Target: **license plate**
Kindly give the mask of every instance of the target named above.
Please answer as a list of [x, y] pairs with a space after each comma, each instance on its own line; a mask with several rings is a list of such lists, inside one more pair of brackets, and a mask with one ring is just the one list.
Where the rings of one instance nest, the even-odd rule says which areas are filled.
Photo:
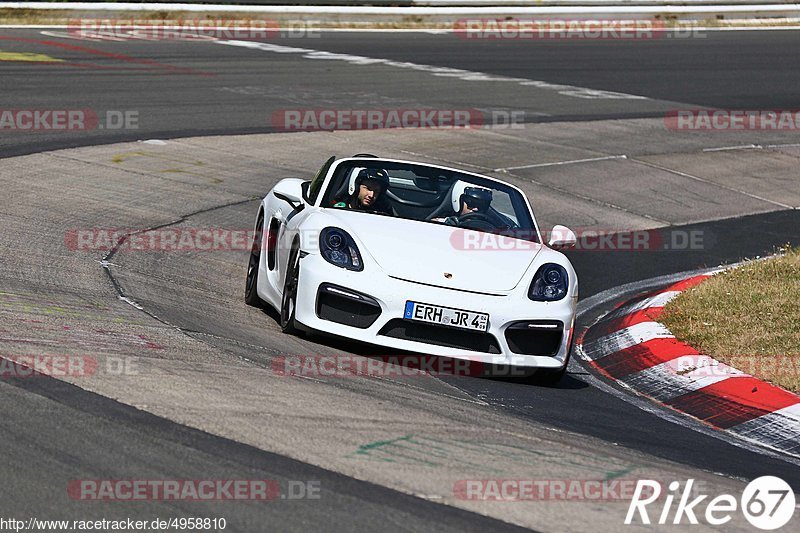
[[489, 315], [486, 313], [481, 313], [410, 301], [407, 301], [405, 307], [404, 318], [424, 322], [439, 324], [457, 328], [481, 331], [487, 331]]

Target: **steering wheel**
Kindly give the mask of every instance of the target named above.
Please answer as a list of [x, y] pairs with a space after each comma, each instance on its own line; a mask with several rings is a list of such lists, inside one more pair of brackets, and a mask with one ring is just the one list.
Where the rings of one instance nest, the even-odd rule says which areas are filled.
[[458, 217], [457, 226], [472, 229], [484, 231], [493, 231], [498, 229], [491, 216], [485, 213], [474, 211], [473, 212], [467, 213]]
[[427, 208], [435, 206], [438, 206], [441, 202], [444, 195], [440, 195], [433, 199], [425, 202], [419, 202], [405, 199], [400, 197], [393, 192], [387, 188], [384, 195], [393, 201], [400, 204], [414, 207]]

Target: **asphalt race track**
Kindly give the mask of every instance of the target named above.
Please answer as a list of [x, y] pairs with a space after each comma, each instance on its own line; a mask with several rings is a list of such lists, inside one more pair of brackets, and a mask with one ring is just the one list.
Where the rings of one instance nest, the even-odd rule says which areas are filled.
[[[541, 42], [484, 40], [468, 41], [453, 35], [325, 33], [316, 38], [270, 40], [266, 43], [417, 63], [644, 96], [651, 101], [563, 98], [548, 91], [510, 90], [498, 83], [453, 84], [447, 79], [419, 79], [403, 70], [382, 68], [360, 69], [351, 76], [333, 62], [304, 62], [292, 54], [281, 54], [276, 64], [265, 68], [263, 55], [205, 42], [92, 41], [58, 38], [27, 30], [4, 30], [0, 45], [1, 51], [41, 54], [59, 59], [61, 63], [4, 63], [0, 87], [5, 100], [23, 108], [48, 108], [55, 93], [73, 108], [139, 111], [141, 118], [136, 131], [107, 129], [72, 135], [67, 132], [1, 138], [2, 155], [14, 155], [49, 148], [133, 140], [147, 134], [158, 138], [229, 133], [267, 133], [275, 130], [270, 120], [273, 111], [284, 108], [361, 106], [381, 108], [424, 104], [428, 108], [470, 108], [526, 111], [525, 121], [570, 120], [608, 117], [662, 117], [665, 110], [702, 107], [770, 109], [793, 109], [800, 75], [800, 60], [794, 52], [800, 45], [800, 35], [793, 31], [708, 32], [704, 38], [676, 39]], [[663, 102], [681, 102], [683, 107]]]
[[[242, 303], [247, 252], [107, 252], [70, 248], [70, 232], [90, 228], [251, 229], [259, 198], [281, 177], [313, 175], [327, 156], [362, 152], [448, 164], [500, 176], [527, 191], [543, 229], [559, 222], [578, 230], [652, 230], [653, 246], [646, 250], [578, 250], [568, 253], [579, 274], [582, 300], [619, 285], [768, 254], [785, 243], [800, 244], [800, 139], [795, 131], [673, 131], [662, 118], [671, 110], [704, 108], [798, 109], [800, 32], [792, 31], [711, 32], [691, 39], [583, 42], [465, 41], [448, 34], [323, 33], [317, 38], [277, 39], [264, 43], [76, 40], [53, 31], [1, 29], [0, 34], [0, 110], [92, 110], [103, 126], [77, 131], [0, 131], [0, 222], [5, 236], [0, 251], [0, 355], [5, 362], [21, 355], [91, 356], [100, 370], [89, 375], [2, 377], [0, 390], [3, 461], [0, 466], [0, 517], [59, 519], [225, 517], [229, 530], [507, 530], [520, 526], [537, 530], [611, 531], [621, 527], [629, 500], [496, 502], [461, 499], [454, 487], [468, 479], [698, 479], [712, 494], [739, 493], [748, 479], [777, 474], [800, 490], [800, 460], [716, 437], [711, 431], [650, 406], [647, 411], [590, 375], [575, 359], [560, 386], [550, 389], [517, 381], [456, 376], [289, 379], [275, 371], [275, 359], [292, 354], [381, 354], [376, 349], [333, 339], [282, 336], [274, 315]], [[289, 132], [274, 118], [289, 109], [475, 109], [486, 115], [524, 117], [512, 128]], [[276, 480], [285, 496], [272, 501], [82, 501], [66, 489], [81, 479]], [[285, 490], [301, 482], [320, 487], [319, 498], [290, 498]], [[108, 119], [127, 115], [136, 119], [123, 127]], [[737, 517], [727, 529], [752, 530]], [[582, 326], [605, 308], [581, 316]]]

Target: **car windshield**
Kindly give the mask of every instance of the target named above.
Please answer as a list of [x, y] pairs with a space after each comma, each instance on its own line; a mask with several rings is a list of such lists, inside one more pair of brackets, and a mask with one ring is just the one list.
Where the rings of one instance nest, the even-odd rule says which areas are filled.
[[[521, 239], [538, 242], [536, 230], [525, 199], [519, 191], [499, 182], [466, 173], [419, 164], [400, 163], [373, 159], [343, 161], [338, 165], [323, 198], [321, 206], [328, 208], [350, 209], [382, 215], [472, 229], [487, 232], [508, 234]], [[388, 187], [376, 181], [375, 175], [388, 177]], [[359, 198], [362, 182], [367, 185]], [[369, 200], [363, 196], [375, 196]]]

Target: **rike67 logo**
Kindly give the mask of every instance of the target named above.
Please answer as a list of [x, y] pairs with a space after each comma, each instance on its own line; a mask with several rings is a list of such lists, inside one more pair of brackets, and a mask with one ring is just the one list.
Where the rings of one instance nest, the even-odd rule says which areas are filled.
[[[676, 525], [688, 523], [694, 525], [699, 525], [698, 516], [704, 519], [705, 523], [715, 526], [723, 525], [731, 521], [735, 512], [740, 511], [751, 525], [761, 530], [775, 530], [784, 526], [792, 519], [795, 509], [795, 495], [790, 485], [780, 478], [773, 476], [763, 476], [753, 480], [746, 486], [738, 500], [733, 495], [727, 494], [718, 495], [706, 503], [704, 513], [700, 513], [701, 504], [710, 496], [705, 494], [693, 494], [694, 479], [688, 479], [682, 489], [679, 481], [669, 483], [667, 495], [662, 496], [661, 483], [651, 480], [638, 480], [624, 523], [628, 525], [634, 523], [666, 525], [670, 523]], [[663, 500], [663, 505], [659, 514], [658, 509], [648, 508], [652, 503]], [[652, 518], [648, 511], [656, 511]], [[673, 508], [676, 498], [678, 503]]]

